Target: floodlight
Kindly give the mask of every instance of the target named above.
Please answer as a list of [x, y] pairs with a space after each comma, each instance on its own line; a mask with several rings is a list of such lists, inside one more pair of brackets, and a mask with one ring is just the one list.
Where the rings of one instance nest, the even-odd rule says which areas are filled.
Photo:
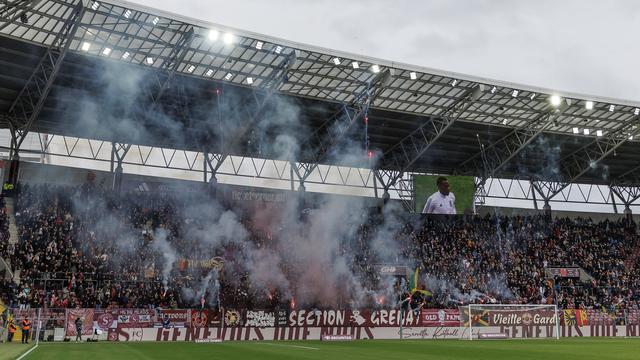
[[609, 107], [609, 111], [612, 112], [615, 110], [615, 105], [611, 104]]
[[512, 93], [512, 97], [515, 97], [513, 98], [517, 97], [519, 92], [517, 92], [519, 91], [514, 89]]
[[218, 39], [219, 35], [219, 31], [214, 29], [211, 29], [208, 34], [208, 39], [211, 41], [215, 41]]
[[507, 125], [508, 121], [505, 117], [502, 122], [503, 125]]
[[378, 73], [380, 72], [380, 68], [379, 65], [375, 64], [374, 63], [371, 67], [371, 71], [374, 73]]
[[225, 44], [233, 44], [236, 40], [234, 35], [230, 33], [225, 33], [223, 36], [223, 40]]
[[530, 96], [530, 100], [534, 100], [534, 98], [535, 98], [537, 94], [536, 93], [532, 93]]
[[586, 135], [590, 135], [590, 129], [586, 128], [584, 129], [583, 130], [583, 134]]
[[591, 110], [593, 109], [594, 105], [593, 101], [586, 101], [585, 104], [585, 109], [587, 110]]
[[275, 50], [274, 50], [276, 54], [281, 54], [281, 53], [283, 49], [283, 47], [279, 45], [277, 46], [276, 46]]
[[341, 64], [341, 60], [337, 57], [334, 57], [336, 58], [333, 58], [333, 63], [337, 66]]
[[130, 53], [128, 52], [124, 52], [122, 56], [123, 61], [124, 60], [126, 60], [130, 57]]
[[148, 57], [146, 58], [146, 62], [148, 65], [152, 65], [154, 63], [154, 59], [152, 57]]
[[416, 72], [410, 72], [410, 78], [411, 80], [415, 80], [417, 79], [417, 75]]
[[109, 56], [112, 50], [111, 48], [107, 47], [105, 47], [102, 52], [103, 55], [108, 56]]
[[578, 134], [580, 133], [579, 128], [575, 127], [573, 128], [573, 132], [574, 134]]
[[232, 76], [233, 78], [233, 74], [230, 72], [226, 74], [224, 78], [224, 79], [228, 81], [231, 80]]
[[91, 6], [92, 10], [94, 10], [94, 11], [98, 9], [100, 5], [100, 3], [96, 1], [94, 1]]
[[129, 18], [131, 16], [132, 12], [131, 10], [127, 9], [124, 14], [125, 19], [126, 18]]
[[352, 65], [353, 69], [359, 69], [359, 63], [357, 61], [353, 61], [351, 65]]
[[253, 84], [254, 81], [252, 77], [247, 77], [246, 80], [247, 84], [249, 84], [249, 85]]
[[555, 94], [550, 97], [551, 106], [552, 104], [554, 107], [558, 107], [561, 103], [562, 99], [559, 95], [555, 95]]
[[84, 51], [89, 51], [90, 49], [91, 44], [88, 42], [83, 42], [81, 48]]
[[157, 23], [159, 22], [159, 17], [155, 17], [152, 22], [152, 23], [154, 26], [158, 24]]
[[494, 94], [497, 90], [497, 87], [495, 86], [493, 86], [490, 92], [492, 93], [490, 94]]
[[603, 135], [603, 134], [602, 130], [598, 130], [597, 129], [596, 134], [598, 137], [602, 137]]
[[640, 116], [640, 108], [635, 108], [634, 113], [634, 115], [638, 116], [639, 114]]
[[457, 79], [453, 79], [451, 83], [451, 86], [455, 87], [457, 85], [458, 81]]
[[262, 50], [264, 43], [261, 41], [257, 41], [255, 46], [257, 50]]
[[214, 71], [212, 69], [208, 69], [205, 73], [205, 74], [207, 77], [211, 77], [213, 75]]
[[195, 66], [193, 65], [189, 65], [189, 67], [187, 69], [188, 72], [191, 73], [195, 70]]

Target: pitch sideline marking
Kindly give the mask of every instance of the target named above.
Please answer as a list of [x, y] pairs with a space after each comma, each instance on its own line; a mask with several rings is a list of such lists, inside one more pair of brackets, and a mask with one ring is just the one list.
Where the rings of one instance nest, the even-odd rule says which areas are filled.
[[36, 345], [34, 346], [26, 352], [16, 359], [17, 360], [22, 360], [24, 358], [30, 353], [38, 347], [38, 344], [34, 344]]
[[266, 345], [276, 346], [289, 347], [305, 349], [312, 350], [320, 350], [319, 348], [303, 346], [295, 345], [279, 344], [269, 343], [257, 342], [257, 344]]

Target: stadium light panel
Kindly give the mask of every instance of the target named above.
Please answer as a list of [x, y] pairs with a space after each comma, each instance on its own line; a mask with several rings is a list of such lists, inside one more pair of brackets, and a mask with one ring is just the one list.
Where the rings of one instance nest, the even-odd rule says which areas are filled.
[[99, 2], [95, 1], [94, 1], [91, 6], [91, 9], [95, 11], [96, 10], [99, 8], [100, 4]]
[[246, 80], [247, 84], [249, 84], [249, 85], [253, 84], [254, 81], [252, 77], [247, 77]]
[[236, 40], [234, 35], [230, 33], [225, 33], [223, 36], [223, 40], [225, 44], [233, 44]]
[[585, 109], [587, 110], [591, 110], [593, 109], [594, 105], [593, 101], [586, 101], [585, 104]]
[[282, 50], [283, 52], [283, 47], [279, 45], [277, 46], [276, 46], [275, 50], [274, 50], [276, 54], [281, 54]]
[[154, 59], [152, 57], [148, 57], [146, 58], [146, 62], [148, 65], [152, 65], [154, 63]]
[[159, 21], [159, 18], [157, 17], [155, 17], [152, 22], [152, 23], [155, 27], [158, 23]]
[[211, 77], [213, 75], [214, 71], [212, 69], [208, 69], [205, 73], [205, 74], [207, 77]]
[[453, 79], [451, 83], [451, 86], [455, 87], [458, 83], [458, 80], [457, 79]]
[[635, 108], [634, 113], [634, 115], [638, 116], [639, 114], [640, 116], [640, 108]]
[[103, 55], [108, 56], [109, 56], [112, 50], [111, 48], [107, 47], [105, 47], [102, 52]]
[[596, 134], [598, 137], [602, 137], [603, 135], [603, 134], [602, 130], [598, 130], [597, 129]]
[[90, 49], [91, 44], [88, 42], [83, 42], [81, 48], [84, 51], [89, 51]]
[[583, 134], [586, 135], [590, 135], [590, 129], [586, 128], [584, 129], [583, 130]]
[[257, 41], [255, 47], [258, 50], [262, 50], [264, 43], [261, 41]]
[[410, 79], [412, 80], [416, 80], [417, 78], [417, 73], [415, 72], [410, 72]]
[[228, 81], [232, 79], [233, 76], [234, 75], [230, 72], [226, 74], [224, 78], [224, 79]]
[[514, 89], [512, 93], [512, 97], [515, 97], [513, 98], [517, 97], [519, 92], [517, 92], [519, 91]]
[[211, 41], [216, 41], [218, 39], [219, 35], [219, 31], [215, 30], [216, 29], [211, 29], [208, 34], [208, 39]]
[[359, 69], [359, 63], [357, 61], [353, 61], [351, 65], [352, 65], [353, 69]]
[[338, 66], [342, 63], [341, 62], [340, 58], [336, 57], [333, 58], [333, 63], [337, 66]]
[[380, 72], [380, 68], [379, 65], [375, 64], [374, 63], [371, 67], [371, 71], [374, 73], [378, 73]]
[[497, 87], [495, 86], [493, 86], [490, 92], [492, 94], [493, 94], [497, 91]]
[[552, 95], [550, 98], [550, 102], [554, 107], [558, 107], [561, 103], [562, 100], [560, 96], [558, 95]]
[[124, 12], [124, 17], [127, 18], [128, 18], [132, 15], [132, 11], [128, 9]]
[[502, 122], [503, 125], [507, 125], [508, 123], [508, 121], [505, 117]]
[[530, 100], [534, 100], [534, 98], [538, 95], [536, 93], [532, 93], [530, 96]]
[[579, 134], [580, 132], [579, 128], [575, 127], [573, 129], [573, 133], [575, 134]]
[[615, 105], [611, 104], [609, 107], [609, 111], [612, 112], [615, 110]]
[[629, 138], [627, 139], [632, 140], [634, 139], [634, 136], [631, 134], [629, 134]]
[[195, 71], [195, 66], [193, 65], [189, 65], [189, 68], [188, 66], [187, 70], [189, 73], [193, 73], [194, 69]]
[[128, 52], [124, 52], [122, 56], [123, 61], [124, 60], [126, 60], [130, 57], [130, 53]]

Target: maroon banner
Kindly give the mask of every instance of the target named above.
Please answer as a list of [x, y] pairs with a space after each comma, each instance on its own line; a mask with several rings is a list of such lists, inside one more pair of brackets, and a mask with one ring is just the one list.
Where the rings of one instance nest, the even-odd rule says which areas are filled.
[[119, 328], [137, 328], [152, 327], [154, 323], [155, 319], [155, 310], [145, 309], [116, 309], [115, 312], [117, 323]]
[[208, 310], [191, 310], [190, 326], [193, 327], [207, 327], [209, 326], [208, 315]]
[[422, 326], [429, 327], [454, 327], [460, 325], [460, 311], [457, 309], [422, 309], [421, 314]]
[[187, 310], [159, 310], [155, 323], [154, 322], [155, 327], [162, 327], [162, 318], [168, 317], [170, 321], [171, 326], [176, 327], [186, 327], [190, 326], [191, 322], [191, 317], [190, 310], [186, 309]]
[[411, 311], [403, 312], [398, 309], [390, 309], [388, 310], [304, 310], [292, 310], [289, 315], [289, 322], [288, 326], [294, 327], [313, 326], [348, 326], [371, 327], [396, 327], [401, 325], [406, 326], [418, 326], [420, 322], [420, 316]]
[[76, 321], [79, 317], [82, 323], [81, 335], [92, 335], [93, 331], [94, 309], [68, 309], [66, 317], [66, 324], [65, 335], [71, 337], [76, 336], [77, 332], [76, 325]]
[[94, 312], [94, 319], [95, 324], [100, 330], [105, 331], [109, 329], [117, 328], [118, 324], [117, 317], [117, 310], [101, 309], [95, 309]]
[[251, 327], [262, 327], [260, 328], [269, 327], [276, 327], [276, 315], [273, 311], [255, 310], [248, 310], [245, 314], [245, 319], [244, 326]]

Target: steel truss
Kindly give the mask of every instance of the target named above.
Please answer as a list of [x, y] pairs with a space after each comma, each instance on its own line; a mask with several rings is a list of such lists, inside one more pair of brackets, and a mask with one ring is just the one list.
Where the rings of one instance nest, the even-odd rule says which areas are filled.
[[[481, 88], [478, 84], [463, 92], [462, 96], [454, 101], [449, 107], [429, 119], [408, 135], [384, 153], [382, 157], [382, 163], [379, 167], [386, 170], [379, 171], [395, 174], [391, 178], [391, 184], [395, 184], [397, 180], [402, 179], [416, 161], [420, 159], [428, 150], [450, 127], [458, 118], [460, 114], [465, 113], [481, 95]], [[413, 194], [413, 182], [411, 181], [407, 186], [407, 190], [404, 194]], [[384, 190], [388, 189], [388, 185], [381, 180]], [[415, 208], [415, 198], [411, 199], [412, 209]]]
[[[84, 13], [83, 1], [78, 1], [55, 38], [47, 49], [29, 78], [10, 107], [8, 113], [8, 123], [11, 134], [11, 144], [10, 159], [18, 161], [18, 150], [22, 144], [32, 125], [40, 113], [64, 59], [69, 49]], [[9, 182], [14, 182], [17, 170], [12, 162], [9, 178]], [[16, 9], [20, 4], [14, 3]], [[32, 3], [28, 2], [27, 9]]]
[[546, 110], [520, 128], [516, 128], [506, 135], [497, 141], [485, 147], [484, 144], [481, 144], [481, 152], [460, 164], [456, 172], [460, 174], [481, 174], [482, 179], [487, 179], [492, 177], [514, 157], [524, 149], [538, 136], [551, 127], [553, 117], [558, 115], [553, 111]]
[[[220, 181], [233, 184], [274, 187], [287, 190], [300, 180], [294, 172], [297, 167], [303, 167], [311, 165], [280, 160], [265, 159], [153, 147], [130, 144], [115, 144], [118, 151], [124, 152], [124, 148], [129, 147], [121, 162], [126, 173], [165, 177], [172, 177], [195, 181], [208, 181], [213, 167]], [[404, 173], [402, 177], [398, 177], [398, 172], [391, 170], [375, 170], [323, 164], [316, 166], [305, 182], [312, 191], [353, 194], [372, 197], [384, 191], [385, 183], [388, 188], [389, 198], [401, 201], [408, 211], [415, 211], [415, 197], [412, 178], [417, 173]], [[116, 160], [112, 159], [113, 143], [105, 141], [36, 133], [31, 133], [37, 140], [32, 142], [36, 147], [21, 150], [22, 155], [31, 154], [45, 155], [47, 163], [77, 167], [78, 160], [86, 160], [84, 167], [103, 169], [107, 171], [116, 166]], [[506, 206], [504, 200], [521, 201], [516, 207], [523, 207], [541, 196], [547, 196], [558, 188], [553, 182], [538, 183], [523, 179], [510, 179], [488, 178], [476, 191], [476, 206]], [[624, 189], [599, 185], [574, 183], [565, 187], [554, 197], [547, 200], [551, 204], [583, 204], [587, 206], [611, 206], [615, 204], [612, 195], [614, 189], [624, 196], [620, 199], [631, 207], [640, 207], [639, 187], [628, 187]]]
[[[77, 163], [77, 160], [87, 160], [89, 164], [99, 164], [107, 170], [116, 169], [119, 161], [126, 173], [138, 171], [143, 174], [150, 173], [154, 169], [159, 171], [168, 170], [168, 174], [185, 173], [191, 174], [185, 179], [199, 181], [211, 181], [210, 175], [215, 174], [219, 177], [231, 177], [249, 179], [261, 179], [287, 185], [299, 180], [295, 175], [291, 176], [291, 172], [296, 168], [308, 165], [280, 160], [228, 155], [198, 151], [181, 150], [110, 142], [105, 140], [97, 140], [38, 133], [32, 133], [37, 139], [37, 147], [29, 149], [21, 149], [22, 154], [43, 154], [51, 164], [58, 158], [66, 160], [60, 163]], [[371, 169], [319, 164], [307, 176], [306, 183], [317, 186], [322, 185], [339, 188], [361, 189], [360, 193], [370, 197], [382, 187], [374, 182], [374, 173]], [[408, 191], [406, 184], [399, 183], [395, 186], [391, 186], [390, 191], [394, 198], [399, 198], [398, 191]], [[382, 174], [382, 178], [385, 183], [392, 174]]]
[[[392, 74], [388, 69], [377, 74], [374, 78], [367, 82], [365, 89], [355, 95], [355, 97], [349, 105], [345, 105], [337, 112], [330, 117], [317, 129], [313, 133], [311, 137], [319, 147], [318, 151], [314, 155], [313, 162], [298, 163], [294, 170], [300, 184], [300, 189], [304, 191], [304, 183], [317, 168], [320, 163], [326, 162], [327, 158], [331, 155], [331, 151], [342, 144], [340, 143], [350, 135], [352, 129], [362, 120], [364, 121], [365, 131], [365, 137], [367, 136], [366, 131], [366, 126], [368, 126], [368, 112], [373, 103], [382, 92], [385, 86], [389, 84]], [[367, 149], [367, 145], [368, 140], [365, 138], [363, 143]]]
[[[518, 178], [512, 179], [505, 179], [491, 178], [486, 180], [482, 186], [483, 192], [482, 200], [488, 204], [492, 198], [497, 201], [508, 200], [517, 200], [531, 203], [532, 201], [537, 206], [536, 201], [542, 200], [548, 203], [567, 203], [574, 204], [615, 206], [615, 201], [612, 196], [617, 191], [624, 195], [628, 191], [630, 196], [625, 195], [618, 196], [623, 202], [627, 202], [629, 206], [640, 206], [640, 197], [634, 197], [640, 192], [640, 188], [629, 187], [625, 189], [620, 189], [614, 186], [573, 183], [559, 189], [563, 185], [556, 182], [533, 181]], [[554, 192], [556, 192], [556, 197], [550, 197]]]

